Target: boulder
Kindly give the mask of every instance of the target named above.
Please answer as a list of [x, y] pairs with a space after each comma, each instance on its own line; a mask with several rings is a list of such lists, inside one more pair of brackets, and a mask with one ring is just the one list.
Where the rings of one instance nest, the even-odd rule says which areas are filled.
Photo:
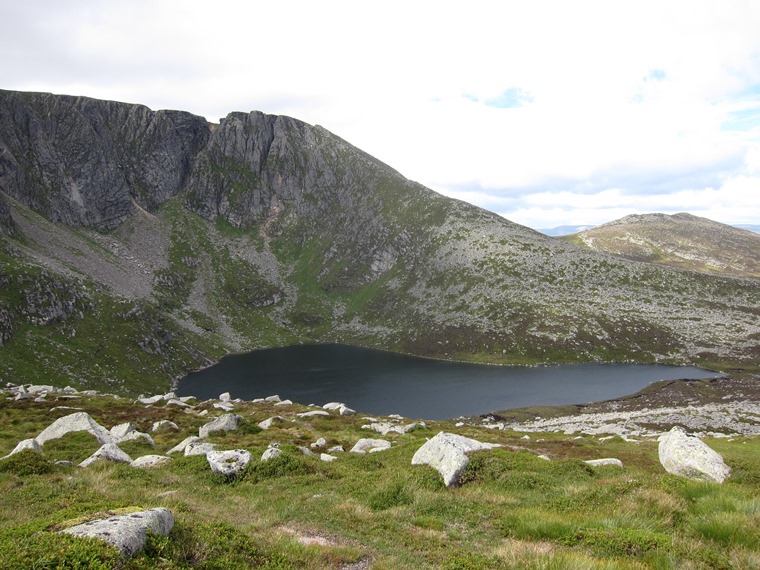
[[330, 448], [325, 451], [330, 454], [336, 453], [340, 453], [344, 452], [344, 448], [340, 445], [338, 445]]
[[132, 462], [130, 466], [137, 468], [151, 468], [166, 464], [171, 461], [170, 457], [159, 455], [147, 455], [139, 457]]
[[152, 432], [155, 432], [165, 430], [169, 430], [178, 431], [179, 429], [176, 423], [169, 420], [161, 420], [154, 423], [151, 429]]
[[235, 414], [226, 414], [199, 428], [199, 438], [205, 438], [214, 433], [226, 431], [236, 430], [243, 419], [242, 417]]
[[94, 436], [101, 445], [112, 442], [113, 438], [110, 432], [96, 422], [86, 412], [76, 412], [56, 420], [47, 428], [40, 433], [35, 439], [39, 445], [43, 445], [47, 441], [62, 437], [68, 433], [82, 431], [86, 431]]
[[338, 459], [334, 456], [326, 453], [321, 453], [320, 456], [320, 460], [326, 462], [332, 462]]
[[356, 414], [356, 411], [344, 405], [340, 407], [338, 411], [341, 416], [354, 415]]
[[231, 401], [231, 395], [228, 391], [224, 393], [220, 394], [219, 398], [218, 398], [221, 402], [225, 402], [227, 403]]
[[260, 461], [265, 462], [282, 455], [282, 450], [276, 447], [270, 447], [264, 451], [262, 455]]
[[194, 407], [181, 400], [174, 398], [175, 399], [170, 399], [166, 402], [165, 406], [171, 406], [169, 405], [176, 406], [182, 408], [192, 408]]
[[235, 406], [232, 403], [228, 402], [217, 402], [213, 404], [213, 408], [229, 412], [233, 410]]
[[132, 463], [132, 458], [123, 451], [114, 443], [105, 444], [89, 457], [80, 463], [78, 467], [87, 467], [93, 463], [100, 460], [105, 460], [124, 463]]
[[341, 407], [345, 406], [345, 404], [338, 402], [331, 402], [322, 406], [323, 409], [329, 411], [336, 411], [340, 409]]
[[251, 454], [246, 450], [235, 449], [237, 450], [217, 451], [209, 451], [206, 456], [209, 464], [213, 472], [218, 473], [227, 477], [234, 477], [243, 469], [247, 466], [251, 459]]
[[111, 427], [110, 432], [111, 436], [115, 439], [120, 439], [124, 437], [128, 434], [137, 430], [134, 424], [128, 422]]
[[257, 424], [262, 430], [266, 430], [270, 428], [274, 422], [283, 422], [286, 420], [280, 416], [275, 416], [267, 419]]
[[316, 448], [325, 447], [327, 444], [327, 440], [323, 437], [321, 437], [311, 444], [310, 445], [311, 448]]
[[445, 432], [439, 432], [436, 436], [429, 440], [419, 448], [412, 458], [412, 465], [424, 464], [435, 468], [441, 475], [446, 486], [450, 487], [458, 483], [459, 476], [469, 462], [468, 453], [475, 451], [500, 447], [498, 444], [483, 443], [476, 440]]
[[142, 432], [136, 431], [131, 431], [124, 436], [116, 439], [115, 442], [117, 443], [128, 442], [126, 441], [144, 440], [148, 444], [153, 447], [155, 447], [155, 443], [152, 437], [148, 434]]
[[277, 406], [288, 406], [293, 405], [293, 402], [291, 400], [287, 399], [286, 400], [282, 400], [275, 403], [274, 405]]
[[164, 536], [168, 535], [174, 524], [173, 514], [168, 509], [160, 507], [144, 511], [101, 519], [70, 527], [61, 532], [76, 536], [91, 537], [102, 540], [116, 547], [123, 556], [133, 556], [141, 551], [145, 546], [148, 532]]
[[271, 396], [267, 397], [263, 400], [266, 402], [275, 403], [282, 401], [279, 395], [273, 395]]
[[184, 455], [186, 456], [205, 455], [210, 452], [215, 450], [216, 445], [211, 443], [205, 443], [199, 440], [190, 443], [185, 447], [184, 451]]
[[356, 443], [350, 451], [352, 453], [364, 454], [370, 452], [385, 450], [391, 447], [391, 443], [385, 440], [378, 439], [362, 438]]
[[196, 436], [189, 436], [183, 440], [178, 444], [166, 452], [168, 456], [169, 455], [176, 453], [184, 452], [187, 446], [193, 443], [200, 442], [200, 438]]
[[151, 397], [146, 397], [142, 396], [138, 397], [137, 402], [138, 402], [144, 405], [151, 405], [163, 400], [163, 395], [156, 395]]
[[585, 463], [592, 466], [596, 467], [605, 466], [613, 466], [623, 468], [623, 464], [621, 460], [614, 458], [601, 458], [603, 459], [586, 460]]
[[680, 426], [674, 426], [671, 431], [659, 437], [659, 458], [662, 465], [668, 473], [690, 479], [721, 483], [730, 475], [730, 469], [724, 462], [722, 456], [708, 446], [698, 438], [687, 434]]
[[313, 410], [315, 411], [311, 411], [300, 413], [296, 415], [301, 418], [306, 418], [322, 416], [330, 416], [329, 412], [322, 410]]
[[35, 439], [25, 439], [18, 443], [10, 453], [0, 459], [5, 459], [19, 452], [24, 450], [29, 449], [38, 453], [42, 453], [42, 449], [38, 443]]

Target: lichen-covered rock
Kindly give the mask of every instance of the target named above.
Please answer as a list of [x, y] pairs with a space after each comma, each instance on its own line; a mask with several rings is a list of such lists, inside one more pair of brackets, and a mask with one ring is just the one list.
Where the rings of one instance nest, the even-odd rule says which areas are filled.
[[198, 442], [200, 442], [200, 438], [196, 436], [189, 436], [183, 440], [175, 446], [166, 452], [168, 456], [174, 453], [180, 453], [184, 452], [188, 445]]
[[659, 445], [658, 449], [660, 462], [667, 472], [679, 476], [691, 479], [722, 483], [730, 474], [730, 469], [724, 462], [722, 456], [708, 446], [698, 438], [687, 434], [680, 426], [674, 426], [671, 431], [659, 437]]
[[127, 422], [111, 427], [110, 432], [111, 436], [115, 439], [120, 439], [124, 437], [128, 434], [135, 431], [137, 427], [131, 423]]
[[236, 450], [216, 451], [209, 451], [206, 455], [209, 465], [213, 472], [229, 477], [234, 477], [247, 466], [251, 459], [251, 454], [247, 450], [235, 449]]
[[614, 458], [600, 458], [602, 459], [586, 460], [585, 463], [594, 467], [607, 466], [613, 466], [623, 468], [623, 464], [621, 460]]
[[445, 432], [439, 432], [436, 436], [429, 440], [419, 448], [412, 458], [412, 465], [419, 465], [424, 464], [434, 467], [441, 475], [445, 485], [449, 487], [457, 484], [461, 473], [469, 463], [468, 453], [475, 451], [499, 447], [498, 444], [483, 443], [476, 440]]
[[205, 438], [214, 433], [228, 431], [236, 430], [243, 419], [242, 417], [235, 414], [226, 414], [199, 428], [199, 438]]
[[100, 460], [105, 460], [123, 463], [132, 463], [132, 458], [123, 451], [114, 443], [105, 444], [89, 457], [80, 463], [78, 467], [87, 467], [93, 463]]
[[145, 546], [148, 532], [164, 536], [168, 535], [174, 524], [174, 518], [172, 512], [165, 508], [160, 507], [144, 511], [110, 517], [92, 521], [64, 529], [62, 532], [76, 536], [89, 537], [100, 539], [118, 548], [122, 555], [131, 557], [143, 550]]
[[112, 442], [113, 438], [110, 432], [93, 420], [90, 415], [84, 412], [77, 412], [60, 418], [56, 420], [47, 428], [40, 433], [35, 439], [41, 446], [47, 441], [62, 437], [68, 433], [82, 431], [86, 431], [92, 434], [101, 445]]
[[41, 453], [42, 449], [41, 447], [35, 439], [25, 439], [18, 443], [10, 453], [0, 459], [5, 459], [21, 451], [29, 449], [38, 453]]
[[266, 430], [270, 428], [274, 423], [280, 423], [286, 420], [280, 416], [274, 416], [262, 421], [257, 424], [262, 430]]
[[391, 443], [385, 440], [366, 438], [362, 438], [354, 445], [350, 451], [351, 453], [364, 454], [370, 452], [374, 452], [387, 449], [391, 447]]
[[276, 447], [270, 447], [264, 451], [260, 459], [263, 462], [265, 462], [280, 456], [282, 454], [282, 450]]
[[156, 432], [166, 430], [178, 431], [179, 429], [176, 423], [169, 420], [159, 420], [152, 425], [151, 431]]
[[147, 455], [136, 458], [130, 465], [130, 466], [143, 469], [147, 468], [151, 468], [166, 464], [171, 461], [170, 457], [159, 455]]
[[211, 451], [215, 450], [216, 446], [215, 444], [202, 442], [201, 440], [197, 440], [190, 443], [185, 447], [184, 452], [184, 456], [205, 455]]

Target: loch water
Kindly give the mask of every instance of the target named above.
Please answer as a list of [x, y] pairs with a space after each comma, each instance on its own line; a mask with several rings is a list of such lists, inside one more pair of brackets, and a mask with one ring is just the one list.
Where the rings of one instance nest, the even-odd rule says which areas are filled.
[[261, 350], [226, 357], [213, 366], [190, 374], [181, 380], [176, 391], [178, 395], [192, 395], [202, 399], [217, 398], [222, 392], [230, 392], [233, 398], [248, 400], [277, 394], [298, 403], [323, 405], [328, 402], [339, 401], [361, 413], [382, 415], [399, 414], [407, 418], [435, 420], [482, 414], [494, 411], [536, 405], [579, 404], [616, 398], [637, 392], [653, 382], [663, 380], [709, 378], [718, 375], [698, 368], [657, 365], [592, 363], [528, 367], [483, 365], [435, 360], [370, 349], [331, 344], [327, 345], [303, 345]]

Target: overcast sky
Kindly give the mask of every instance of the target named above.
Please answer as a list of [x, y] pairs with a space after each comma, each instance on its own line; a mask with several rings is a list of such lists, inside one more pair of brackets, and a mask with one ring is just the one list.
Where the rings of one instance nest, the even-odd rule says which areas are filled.
[[215, 121], [231, 112], [256, 110], [287, 115], [324, 127], [436, 191], [468, 201], [534, 228], [602, 223], [633, 213], [685, 211], [730, 224], [760, 224], [760, 0], [510, 1], [263, 1], [138, 1], [0, 0], [0, 88], [72, 94], [144, 104], [153, 109], [183, 109]]

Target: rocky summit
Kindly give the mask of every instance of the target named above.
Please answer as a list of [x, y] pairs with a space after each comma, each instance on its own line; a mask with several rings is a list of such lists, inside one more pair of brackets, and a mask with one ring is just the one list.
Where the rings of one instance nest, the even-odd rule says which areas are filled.
[[236, 111], [214, 123], [182, 111], [154, 111], [139, 105], [39, 93], [0, 92], [0, 379], [136, 394], [170, 389], [172, 381], [231, 352], [306, 342], [338, 342], [442, 358], [497, 363], [532, 364], [545, 362], [616, 361], [687, 363], [732, 369], [756, 367], [760, 353], [760, 281], [754, 278], [692, 272], [595, 251], [535, 232], [484, 210], [442, 196], [414, 182], [325, 129], [287, 117]]

